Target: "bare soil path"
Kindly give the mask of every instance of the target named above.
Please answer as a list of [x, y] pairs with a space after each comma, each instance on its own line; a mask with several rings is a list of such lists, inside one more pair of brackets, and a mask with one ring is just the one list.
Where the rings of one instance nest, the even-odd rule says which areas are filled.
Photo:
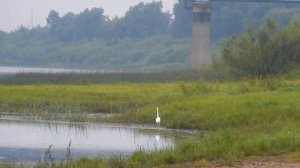
[[234, 165], [230, 166], [213, 166], [211, 167], [222, 168], [300, 168], [300, 163], [291, 163], [279, 161], [273, 160], [271, 161], [254, 161], [244, 162], [241, 164]]
[[250, 161], [246, 161], [239, 163], [233, 163], [232, 165], [220, 164], [214, 164], [201, 162], [189, 163], [176, 165], [160, 166], [157, 168], [300, 168], [300, 161], [295, 162], [283, 161], [279, 159], [270, 159], [272, 160], [268, 160]]

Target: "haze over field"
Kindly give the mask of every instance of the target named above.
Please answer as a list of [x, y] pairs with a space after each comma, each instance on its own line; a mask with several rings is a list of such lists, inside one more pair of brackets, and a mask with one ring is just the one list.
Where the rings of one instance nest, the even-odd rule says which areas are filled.
[[[69, 12], [77, 14], [81, 12], [87, 8], [102, 7], [105, 13], [104, 14], [110, 17], [123, 16], [130, 6], [136, 5], [140, 2], [151, 2], [154, 0], [112, 0], [114, 1], [108, 0], [52, 0], [0, 0], [0, 30], [5, 31], [10, 31], [15, 30], [22, 25], [26, 27], [30, 27], [32, 22], [34, 26], [40, 25], [42, 26], [46, 25], [46, 19], [51, 9], [53, 9], [60, 13], [61, 16]], [[163, 1], [164, 11], [172, 11], [173, 6], [176, 0], [167, 0]]]

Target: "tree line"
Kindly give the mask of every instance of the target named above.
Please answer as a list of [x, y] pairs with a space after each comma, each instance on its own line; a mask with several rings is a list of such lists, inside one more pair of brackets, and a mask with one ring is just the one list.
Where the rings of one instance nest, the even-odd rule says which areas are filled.
[[185, 24], [186, 21], [191, 20], [191, 15], [188, 17], [184, 16], [192, 11], [186, 11], [182, 5], [176, 5], [174, 8], [174, 14], [175, 18], [173, 21], [171, 13], [162, 11], [162, 2], [154, 2], [148, 3], [140, 2], [140, 3], [132, 7], [125, 13], [125, 16], [121, 17], [110, 18], [104, 15], [104, 10], [100, 8], [87, 9], [77, 15], [70, 13], [60, 17], [59, 13], [54, 10], [51, 10], [47, 18], [47, 26], [49, 29], [51, 38], [60, 41], [76, 41], [86, 39], [90, 40], [97, 39], [122, 39], [127, 38], [142, 39], [155, 36], [160, 36], [169, 33], [175, 36], [190, 36], [191, 30], [191, 26], [186, 30], [182, 28]]
[[[104, 15], [104, 11], [101, 7], [97, 8], [87, 9], [78, 14], [68, 13], [62, 16], [56, 10], [51, 10], [47, 18], [47, 25], [42, 27], [38, 26], [31, 29], [22, 26], [15, 31], [9, 33], [0, 31], [0, 65], [13, 66], [40, 66], [53, 67], [99, 69], [180, 69], [188, 68], [189, 58], [191, 50], [190, 46], [192, 31], [192, 11], [185, 8], [184, 1], [179, 1], [174, 5], [173, 14], [162, 11], [162, 2], [152, 2], [148, 3], [140, 3], [130, 8], [123, 17], [110, 18]], [[268, 18], [276, 18], [279, 25], [285, 25], [292, 20], [297, 20], [300, 15], [300, 6], [279, 4], [243, 3], [213, 2], [212, 7], [212, 30], [213, 46], [215, 46], [230, 36], [242, 34], [245, 28], [250, 26], [257, 27], [263, 23]]]
[[[95, 39], [115, 39], [130, 38], [141, 39], [155, 36], [159, 36], [168, 34], [176, 38], [184, 38], [191, 37], [192, 27], [192, 11], [185, 8], [184, 1], [180, 1], [174, 5], [173, 12], [174, 18], [170, 13], [162, 11], [162, 2], [143, 3], [142, 2], [130, 8], [126, 13], [124, 17], [116, 17], [111, 19], [104, 15], [104, 10], [100, 8], [87, 9], [81, 13], [77, 15], [70, 13], [60, 17], [58, 12], [52, 10], [47, 19], [48, 27], [50, 27], [50, 33], [52, 38], [63, 41], [70, 41], [86, 39], [92, 40]], [[300, 5], [288, 4], [244, 3], [219, 2], [213, 2], [212, 7], [212, 20], [213, 40], [218, 41], [233, 35], [242, 33], [245, 27], [251, 26], [258, 27], [265, 21], [270, 18], [276, 19], [280, 24], [285, 25], [290, 21], [300, 16]]]

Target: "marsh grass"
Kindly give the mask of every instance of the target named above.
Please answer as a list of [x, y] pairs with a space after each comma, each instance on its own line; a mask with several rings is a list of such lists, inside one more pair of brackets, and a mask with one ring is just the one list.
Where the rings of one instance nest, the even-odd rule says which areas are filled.
[[194, 81], [198, 79], [201, 73], [197, 70], [182, 70], [180, 71], [156, 71], [146, 72], [148, 71], [134, 72], [119, 71], [113, 72], [80, 72], [56, 73], [31, 72], [22, 72], [14, 74], [0, 75], [0, 84], [20, 85], [41, 84], [72, 84], [85, 85], [96, 84], [119, 83], [129, 82], [138, 83], [160, 82], [183, 81]]
[[270, 78], [262, 80], [245, 79], [237, 82], [206, 82], [202, 81], [161, 83], [142, 83], [138, 84], [128, 83], [92, 85], [45, 85], [23, 86], [0, 86], [0, 104], [1, 110], [23, 112], [29, 112], [33, 109], [37, 109], [36, 114], [48, 109], [49, 113], [62, 112], [67, 112], [71, 114], [95, 112], [119, 114], [111, 117], [94, 119], [98, 122], [106, 122], [144, 124], [154, 124], [155, 112], [155, 107], [159, 107], [163, 127], [185, 129], [205, 130], [207, 133], [203, 135], [197, 135], [188, 139], [176, 141], [177, 147], [152, 152], [136, 151], [130, 158], [116, 157], [109, 159], [89, 159], [85, 158], [62, 165], [60, 167], [151, 167], [160, 165], [193, 162], [201, 164], [207, 164], [201, 162], [222, 161], [229, 163], [253, 156], [265, 156], [290, 155], [297, 158], [300, 148], [300, 80], [296, 79], [287, 80], [283, 78]]

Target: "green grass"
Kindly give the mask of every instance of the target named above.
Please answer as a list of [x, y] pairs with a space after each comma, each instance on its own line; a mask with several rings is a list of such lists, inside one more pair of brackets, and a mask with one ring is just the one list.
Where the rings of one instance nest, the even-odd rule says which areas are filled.
[[178, 141], [176, 148], [148, 153], [139, 150], [129, 158], [116, 157], [111, 159], [83, 159], [61, 166], [65, 167], [95, 167], [96, 164], [100, 167], [151, 167], [159, 165], [203, 161], [221, 161], [232, 162], [252, 156], [262, 156], [285, 155], [298, 156], [300, 149], [300, 79], [279, 79], [247, 80], [236, 82], [217, 82], [211, 83], [199, 81], [195, 82], [183, 82], [140, 84], [125, 83], [117, 84], [87, 85], [44, 85], [22, 86], [0, 86], [0, 111], [27, 113], [34, 110], [36, 115], [47, 111], [51, 113], [62, 113], [66, 112], [81, 113], [114, 113], [121, 114], [108, 118], [99, 118], [95, 121], [104, 122], [154, 124], [156, 105], [161, 109], [162, 126], [171, 128], [206, 130], [206, 134]]
[[31, 111], [60, 113], [64, 112], [89, 113], [117, 113], [122, 112], [139, 107], [157, 100], [157, 99], [163, 95], [169, 95], [176, 96], [176, 85], [158, 84], [136, 84], [122, 83], [124, 84], [102, 85], [44, 85], [22, 86], [0, 86], [0, 111], [25, 113]]

